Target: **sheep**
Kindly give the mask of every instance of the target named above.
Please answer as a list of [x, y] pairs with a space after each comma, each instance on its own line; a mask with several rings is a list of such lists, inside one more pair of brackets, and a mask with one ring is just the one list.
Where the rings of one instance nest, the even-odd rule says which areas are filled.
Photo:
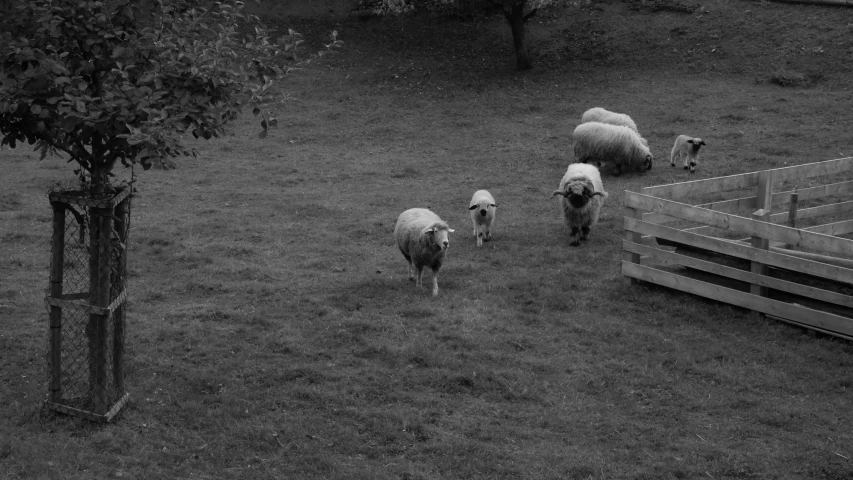
[[628, 127], [606, 124], [599, 122], [588, 122], [580, 125], [573, 131], [574, 150], [575, 160], [586, 164], [589, 160], [595, 160], [600, 168], [602, 162], [613, 162], [615, 169], [614, 174], [619, 175], [624, 168], [637, 169], [643, 168], [647, 170], [652, 168], [653, 156], [647, 146], [643, 144], [639, 135]]
[[631, 117], [626, 114], [612, 112], [600, 107], [595, 107], [586, 111], [582, 116], [581, 123], [596, 122], [627, 127], [631, 129], [640, 136], [640, 140], [645, 146], [649, 146], [647, 140], [640, 135], [636, 124]]
[[410, 280], [416, 279], [413, 272], [417, 272], [416, 286], [422, 287], [422, 276], [424, 267], [432, 268], [433, 280], [432, 295], [436, 296], [438, 292], [438, 274], [443, 262], [449, 243], [449, 233], [455, 232], [440, 217], [428, 209], [420, 208], [413, 208], [403, 212], [398, 218], [395, 227], [394, 233], [397, 244], [407, 262]]
[[679, 135], [676, 139], [671, 154], [671, 166], [675, 166], [677, 158], [683, 157], [684, 161], [683, 169], [687, 170], [689, 164], [689, 169], [691, 173], [695, 173], [695, 168], [698, 162], [699, 151], [700, 147], [707, 144], [700, 138], [696, 138], [685, 135]]
[[604, 190], [599, 170], [594, 165], [575, 163], [570, 164], [559, 185], [559, 189], [552, 193], [551, 198], [559, 195], [563, 197], [560, 201], [562, 214], [565, 222], [570, 230], [570, 246], [578, 246], [581, 240], [588, 240], [592, 226], [597, 223], [601, 208], [608, 195]]
[[600, 107], [595, 107], [589, 109], [583, 113], [580, 123], [597, 122], [628, 127], [639, 134], [636, 123], [626, 114], [612, 112]]
[[497, 205], [492, 195], [487, 190], [477, 190], [474, 194], [470, 202], [469, 210], [473, 226], [473, 234], [476, 238], [478, 247], [482, 247], [483, 241], [491, 241], [491, 230], [495, 217]]

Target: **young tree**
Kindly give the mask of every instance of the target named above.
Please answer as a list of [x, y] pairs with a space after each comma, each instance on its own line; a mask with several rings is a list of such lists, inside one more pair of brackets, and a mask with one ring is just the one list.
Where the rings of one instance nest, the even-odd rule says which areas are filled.
[[[276, 120], [261, 109], [277, 99], [274, 81], [291, 70], [295, 64], [312, 58], [300, 56], [300, 36], [291, 30], [275, 39], [257, 17], [244, 13], [242, 1], [228, 0], [209, 2], [157, 0], [143, 10], [132, 0], [113, 2], [82, 0], [15, 0], [14, 11], [0, 18], [0, 144], [14, 147], [25, 141], [45, 154], [63, 152], [78, 166], [77, 172], [91, 184], [93, 195], [104, 195], [110, 172], [118, 162], [126, 166], [138, 163], [145, 169], [157, 164], [169, 168], [175, 156], [197, 154], [180, 140], [185, 132], [207, 139], [222, 135], [224, 126], [238, 115], [243, 107], [250, 106], [256, 115], [262, 114], [261, 137]], [[321, 54], [340, 44], [333, 31], [331, 42]]]
[[[275, 39], [256, 17], [245, 14], [240, 0], [158, 0], [148, 3], [131, 0], [12, 0], [14, 11], [10, 12], [7, 0], [0, 2], [0, 50], [0, 146], [34, 145], [42, 154], [61, 153], [74, 163], [84, 188], [72, 194], [83, 215], [60, 198], [51, 196], [54, 212], [50, 294], [51, 310], [50, 399], [61, 411], [76, 412], [91, 404], [90, 414], [108, 421], [125, 400], [121, 358], [123, 350], [123, 286], [128, 203], [110, 204], [115, 198], [124, 202], [130, 191], [114, 189], [108, 179], [116, 164], [173, 167], [173, 157], [197, 154], [183, 143], [184, 133], [208, 139], [222, 135], [224, 126], [248, 106], [261, 118], [261, 138], [277, 120], [263, 109], [280, 97], [273, 82], [313, 56], [301, 57], [299, 35], [291, 30]], [[63, 376], [75, 375], [62, 348], [63, 310], [88, 316], [85, 325], [88, 365], [88, 392], [82, 405], [74, 398], [63, 404]], [[64, 220], [67, 209], [78, 219], [80, 236], [71, 243], [87, 249], [88, 289], [76, 282], [73, 295], [64, 295], [63, 271], [81, 263], [65, 261], [67, 231]], [[333, 31], [331, 41], [317, 56], [340, 44]]]
[[448, 11], [479, 10], [487, 12], [500, 11], [505, 18], [511, 29], [516, 57], [516, 70], [526, 70], [532, 68], [532, 64], [527, 45], [525, 33], [525, 24], [541, 8], [552, 5], [563, 4], [577, 5], [581, 0], [382, 0], [374, 9], [374, 13], [385, 14], [390, 13], [399, 14], [408, 13], [419, 7], [447, 12]]

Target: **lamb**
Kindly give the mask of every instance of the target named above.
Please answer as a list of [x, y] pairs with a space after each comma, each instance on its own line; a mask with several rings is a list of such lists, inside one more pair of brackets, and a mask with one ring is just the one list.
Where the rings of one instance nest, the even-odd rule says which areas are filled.
[[700, 138], [696, 138], [685, 135], [679, 135], [676, 139], [671, 154], [671, 166], [675, 166], [676, 160], [683, 156], [684, 162], [683, 168], [687, 170], [689, 164], [689, 169], [691, 173], [695, 173], [695, 168], [698, 162], [699, 151], [700, 147], [707, 144]]
[[403, 212], [397, 219], [394, 233], [397, 244], [408, 264], [410, 280], [415, 278], [413, 272], [417, 272], [416, 286], [422, 287], [422, 276], [424, 267], [432, 268], [433, 275], [433, 282], [432, 295], [436, 296], [438, 292], [438, 274], [443, 262], [449, 243], [448, 234], [454, 232], [440, 217], [428, 209], [420, 208], [413, 208]]
[[592, 165], [576, 163], [570, 164], [559, 185], [559, 189], [552, 193], [551, 198], [561, 195], [561, 210], [566, 224], [570, 230], [570, 246], [578, 246], [581, 240], [587, 240], [593, 225], [597, 223], [601, 208], [608, 194], [604, 191], [599, 169]]
[[599, 122], [588, 122], [580, 125], [573, 131], [574, 150], [575, 160], [584, 163], [594, 159], [600, 168], [602, 162], [613, 162], [615, 170], [614, 175], [620, 175], [623, 169], [651, 169], [653, 158], [648, 146], [644, 145], [639, 135], [628, 127], [607, 124]]
[[487, 190], [477, 190], [474, 194], [470, 202], [469, 210], [473, 226], [473, 233], [477, 241], [477, 246], [482, 247], [483, 241], [491, 241], [491, 230], [495, 217], [497, 205], [492, 195]]

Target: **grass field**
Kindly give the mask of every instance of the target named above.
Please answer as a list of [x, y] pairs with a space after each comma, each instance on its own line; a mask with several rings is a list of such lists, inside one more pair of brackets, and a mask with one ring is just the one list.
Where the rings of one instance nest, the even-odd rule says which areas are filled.
[[[201, 157], [180, 161], [178, 170], [138, 172], [131, 223], [128, 379], [132, 400], [114, 424], [104, 425], [45, 412], [47, 315], [42, 301], [48, 282], [50, 211], [45, 192], [55, 182], [74, 178], [64, 159], [45, 159], [24, 149], [0, 151], [0, 479], [89, 479], [93, 478], [478, 479], [853, 479], [853, 344], [753, 316], [747, 311], [658, 287], [625, 285], [619, 271], [624, 190], [853, 155], [853, 9], [721, 0], [690, 14], [620, 3], [542, 12], [529, 25], [535, 70], [517, 74], [507, 26], [499, 19], [272, 19], [303, 32], [316, 47], [322, 34], [336, 27], [345, 46], [339, 54], [308, 66], [281, 83], [292, 99], [278, 110], [281, 125], [259, 141], [254, 118], [243, 118], [226, 139], [197, 144]], [[652, 171], [603, 177], [609, 196], [589, 242], [573, 249], [554, 200], [547, 200], [572, 158], [570, 135], [585, 109], [596, 105], [631, 114], [657, 157]], [[436, 298], [412, 284], [391, 233], [398, 214], [411, 207], [429, 207], [455, 228]], [[489, 188], [499, 205], [493, 241], [477, 249], [466, 204], [479, 188]], [[696, 175], [667, 165], [672, 141], [683, 132], [706, 140]]]

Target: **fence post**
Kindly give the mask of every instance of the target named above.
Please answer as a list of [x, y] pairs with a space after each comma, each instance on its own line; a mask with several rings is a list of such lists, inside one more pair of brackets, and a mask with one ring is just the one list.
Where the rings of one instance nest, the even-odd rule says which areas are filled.
[[[625, 261], [637, 264], [641, 264], [641, 255], [636, 253], [622, 251], [622, 260]], [[627, 217], [642, 220], [643, 211], [632, 207], [625, 207], [625, 217]], [[625, 230], [623, 238], [628, 241], [639, 244], [642, 240], [642, 234]], [[630, 277], [624, 277], [624, 280], [627, 285], [637, 285], [641, 283], [640, 280]]]
[[[773, 188], [772, 183], [772, 169], [759, 172], [757, 195], [757, 205], [758, 209], [752, 215], [753, 220], [768, 221], [771, 212]], [[754, 236], [750, 239], [752, 247], [767, 250], [769, 249], [769, 239]], [[768, 275], [769, 269], [767, 265], [752, 261], [751, 264], [751, 272], [760, 275]], [[753, 283], [750, 287], [750, 292], [754, 295], [763, 296], [767, 296], [768, 292], [767, 287], [761, 286]]]
[[[58, 203], [52, 203], [53, 215], [53, 235], [51, 244], [52, 254], [50, 269], [50, 297], [57, 299], [61, 298], [63, 293], [63, 282], [65, 237], [65, 209], [63, 205]], [[50, 338], [50, 354], [49, 358], [50, 370], [50, 383], [49, 388], [51, 401], [58, 402], [62, 397], [61, 387], [62, 379], [61, 373], [62, 319], [62, 308], [56, 305], [51, 305], [49, 318]]]
[[[798, 194], [796, 190], [791, 194], [789, 210], [788, 226], [792, 228], [796, 228], [796, 221], [798, 206]], [[789, 244], [785, 247], [793, 250], [793, 245]]]

